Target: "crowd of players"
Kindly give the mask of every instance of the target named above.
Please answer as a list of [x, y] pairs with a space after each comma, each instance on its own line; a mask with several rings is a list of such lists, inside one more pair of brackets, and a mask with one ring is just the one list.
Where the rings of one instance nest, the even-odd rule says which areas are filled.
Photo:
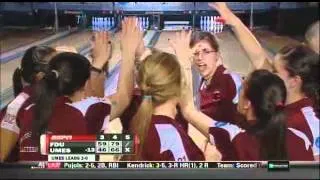
[[[90, 62], [87, 58], [79, 54], [71, 47], [61, 47], [55, 48], [43, 46], [32, 47], [25, 52], [20, 67], [15, 70], [13, 77], [15, 99], [2, 110], [0, 116], [1, 125], [0, 134], [0, 160], [9, 162], [16, 161], [39, 161], [46, 160], [46, 156], [40, 154], [39, 141], [40, 134], [68, 134], [73, 135], [107, 133], [113, 131], [109, 127], [109, 122], [117, 118], [121, 119], [124, 132], [129, 132], [137, 135], [139, 140], [136, 154], [123, 156], [119, 160], [199, 161], [242, 160], [319, 160], [319, 68], [319, 20], [306, 31], [306, 44], [290, 45], [283, 48], [276, 54], [275, 59], [270, 59], [252, 33], [224, 3], [209, 3], [209, 7], [215, 8], [232, 28], [256, 69], [244, 79], [222, 66], [219, 50], [219, 45], [211, 33], [198, 31], [178, 32], [174, 39], [168, 40], [168, 44], [174, 49], [175, 55], [144, 47], [143, 34], [138, 26], [134, 17], [126, 18], [122, 21], [120, 40], [122, 60], [117, 92], [108, 96], [104, 95], [105, 70], [112, 53], [109, 32], [94, 33], [92, 56], [94, 61]], [[195, 106], [192, 91], [192, 64], [203, 77], [199, 88], [200, 110]], [[208, 140], [204, 149], [200, 149], [188, 134], [188, 122], [197, 128]]]

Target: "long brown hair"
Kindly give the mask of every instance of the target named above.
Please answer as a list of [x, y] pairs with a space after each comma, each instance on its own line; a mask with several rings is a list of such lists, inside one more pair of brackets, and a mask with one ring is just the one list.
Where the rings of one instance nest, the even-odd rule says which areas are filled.
[[302, 83], [301, 90], [306, 96], [313, 100], [313, 104], [315, 109], [316, 109], [317, 115], [320, 111], [320, 107], [318, 103], [320, 99], [319, 90], [320, 88], [319, 77], [320, 79], [319, 72], [320, 67], [319, 62], [319, 55], [311, 50], [310, 48], [304, 45], [289, 45], [282, 48], [278, 53], [279, 58], [284, 62], [286, 69], [291, 77], [298, 76], [302, 79]]
[[13, 81], [13, 85], [14, 95], [16, 96], [22, 91], [23, 87], [22, 83], [22, 79], [26, 82], [30, 84], [34, 83], [36, 79], [36, 75], [40, 72], [46, 73], [48, 66], [48, 64], [52, 57], [57, 53], [55, 49], [47, 46], [33, 46], [26, 51], [22, 59], [21, 60], [21, 67], [16, 69], [14, 72], [12, 80]]
[[288, 156], [286, 146], [286, 127], [284, 109], [284, 105], [286, 98], [286, 89], [283, 81], [276, 75], [266, 70], [256, 70], [250, 74], [247, 85], [245, 89], [245, 95], [250, 101], [253, 107], [256, 118], [256, 123], [246, 130], [253, 134], [259, 139], [260, 145], [260, 153], [262, 160], [287, 160]]
[[143, 99], [141, 104], [130, 125], [130, 131], [138, 136], [139, 140], [139, 144], [137, 150], [136, 155], [125, 158], [132, 160], [142, 160], [142, 150], [145, 143], [145, 140], [148, 133], [151, 122], [153, 112], [155, 107], [166, 102], [166, 101], [175, 97], [180, 97], [182, 84], [182, 75], [180, 65], [175, 56], [171, 54], [159, 51], [160, 50], [153, 49], [152, 54], [145, 59], [138, 67], [138, 73], [137, 82], [141, 90]]

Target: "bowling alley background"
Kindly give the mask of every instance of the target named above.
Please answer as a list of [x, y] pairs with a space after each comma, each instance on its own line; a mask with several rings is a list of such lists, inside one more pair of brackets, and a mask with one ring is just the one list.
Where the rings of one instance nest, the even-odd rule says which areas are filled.
[[[208, 7], [207, 2], [113, 2], [25, 2], [0, 2], [0, 27], [11, 26], [30, 26], [53, 27], [55, 24], [55, 11], [57, 11], [58, 25], [62, 27], [67, 26], [97, 27], [95, 25], [99, 23], [104, 24], [109, 27], [117, 25], [122, 16], [131, 15], [137, 15], [145, 19], [144, 24], [144, 28], [164, 29], [165, 28], [169, 29], [174, 25], [178, 26], [182, 24], [169, 23], [172, 21], [183, 21], [188, 22], [188, 25], [194, 28], [205, 29], [214, 29], [211, 24], [213, 24], [213, 18], [219, 14]], [[228, 4], [231, 9], [236, 12], [247, 25], [256, 26], [267, 26], [276, 32], [284, 34], [296, 35], [304, 32], [308, 25], [317, 18], [318, 10], [318, 2], [229, 2]], [[109, 18], [102, 20], [97, 18]]]

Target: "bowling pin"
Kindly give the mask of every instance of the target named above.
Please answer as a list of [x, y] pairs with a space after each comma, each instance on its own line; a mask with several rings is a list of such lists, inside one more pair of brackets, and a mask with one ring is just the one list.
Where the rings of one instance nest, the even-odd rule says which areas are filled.
[[77, 24], [81, 23], [80, 22], [80, 15], [77, 15]]
[[147, 16], [146, 18], [146, 29], [150, 28], [149, 27], [149, 20]]
[[106, 31], [107, 25], [107, 20], [104, 16], [102, 19], [101, 17], [101, 31]]
[[142, 17], [138, 17], [140, 18], [139, 25], [140, 29], [142, 30], [143, 29], [142, 22]]
[[92, 27], [93, 32], [94, 30], [94, 17], [92, 17], [91, 25]]
[[114, 27], [114, 17], [112, 17], [111, 23], [111, 27]]
[[95, 29], [94, 30], [95, 24], [95, 19], [96, 18], [92, 17], [92, 25], [91, 23], [92, 27], [93, 32]]
[[98, 31], [99, 20], [97, 16], [95, 20], [96, 21], [95, 24], [95, 30]]
[[142, 17], [142, 27], [144, 30], [145, 26], [145, 17]]
[[103, 23], [104, 23], [103, 17], [102, 19], [100, 16], [98, 26], [98, 31], [102, 31], [103, 27]]
[[97, 31], [98, 23], [98, 19], [99, 18], [95, 17], [95, 24], [94, 28], [95, 26], [95, 31]]

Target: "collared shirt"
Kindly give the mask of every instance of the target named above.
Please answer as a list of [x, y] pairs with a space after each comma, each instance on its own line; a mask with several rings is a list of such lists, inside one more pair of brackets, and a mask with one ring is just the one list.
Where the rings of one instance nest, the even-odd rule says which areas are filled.
[[235, 105], [238, 103], [240, 90], [242, 82], [240, 75], [236, 74], [237, 73], [230, 72], [224, 67], [221, 65], [217, 67], [217, 68], [211, 80], [209, 85], [206, 84], [203, 78], [199, 88], [200, 96], [200, 107], [201, 111], [210, 117], [218, 121], [228, 122], [235, 123], [235, 115], [237, 110]]

